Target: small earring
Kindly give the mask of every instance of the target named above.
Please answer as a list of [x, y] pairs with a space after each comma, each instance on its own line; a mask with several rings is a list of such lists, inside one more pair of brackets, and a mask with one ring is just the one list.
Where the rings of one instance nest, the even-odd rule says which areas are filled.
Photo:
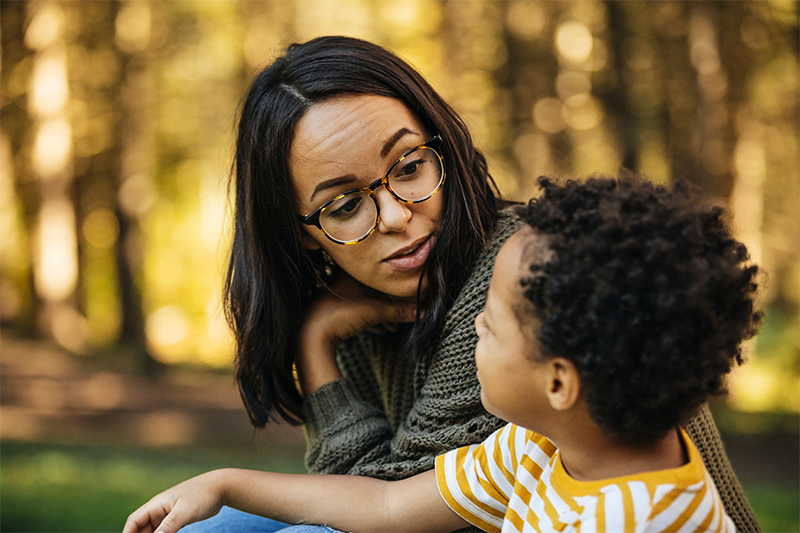
[[[330, 280], [336, 270], [337, 266], [335, 262], [326, 251], [322, 250], [323, 266], [323, 270], [326, 280]], [[327, 285], [326, 284], [323, 280], [323, 285]]]

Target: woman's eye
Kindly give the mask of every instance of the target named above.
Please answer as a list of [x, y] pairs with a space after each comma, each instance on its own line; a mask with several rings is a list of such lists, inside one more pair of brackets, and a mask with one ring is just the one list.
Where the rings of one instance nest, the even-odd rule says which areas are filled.
[[360, 197], [353, 197], [342, 200], [344, 201], [338, 203], [329, 211], [329, 216], [333, 218], [343, 218], [353, 213], [358, 207], [363, 199]]
[[397, 177], [400, 178], [408, 177], [412, 176], [418, 172], [425, 161], [422, 159], [417, 159], [419, 160], [412, 161], [402, 166], [402, 167], [397, 174]]

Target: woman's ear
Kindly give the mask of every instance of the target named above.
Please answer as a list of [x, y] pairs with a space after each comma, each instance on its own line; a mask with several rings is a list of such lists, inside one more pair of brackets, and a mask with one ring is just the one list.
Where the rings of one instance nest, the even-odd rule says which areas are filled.
[[557, 357], [547, 362], [548, 368], [548, 379], [546, 395], [551, 406], [554, 410], [561, 411], [566, 411], [573, 407], [578, 400], [581, 390], [580, 377], [577, 369], [573, 363], [566, 359], [561, 357]]
[[301, 228], [300, 233], [301, 244], [305, 249], [310, 250], [316, 250], [321, 248], [320, 244], [314, 239], [310, 236], [308, 232]]

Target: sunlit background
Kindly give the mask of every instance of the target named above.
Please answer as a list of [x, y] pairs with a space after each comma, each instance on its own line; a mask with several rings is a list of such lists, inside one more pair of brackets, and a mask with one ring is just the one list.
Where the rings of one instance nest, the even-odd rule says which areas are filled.
[[[244, 415], [229, 378], [232, 367], [232, 339], [221, 312], [221, 292], [230, 231], [228, 180], [236, 109], [251, 77], [290, 44], [324, 34], [348, 34], [382, 43], [413, 64], [465, 118], [504, 196], [520, 201], [534, 194], [536, 176], [582, 177], [597, 172], [616, 174], [621, 167], [634, 169], [663, 184], [684, 177], [711, 201], [730, 206], [732, 227], [764, 271], [760, 303], [767, 315], [761, 334], [748, 345], [748, 363], [731, 374], [729, 398], [716, 408], [722, 429], [741, 434], [796, 430], [800, 401], [799, 355], [800, 231], [798, 8], [794, 1], [708, 2], [337, 0], [284, 0], [264, 2], [105, 0], [88, 2], [16, 1], [2, 2], [2, 120], [0, 124], [0, 308], [3, 376], [29, 375], [30, 380], [4, 381], [0, 425], [3, 447], [17, 454], [3, 458], [3, 518], [9, 518], [10, 493], [40, 470], [52, 471], [67, 459], [70, 473], [85, 463], [61, 450], [45, 456], [25, 455], [24, 443], [52, 442], [52, 426], [65, 409], [103, 415], [128, 406], [135, 381], [140, 392], [170, 374], [196, 384], [222, 376], [229, 396], [202, 401]], [[135, 446], [189, 446], [202, 435], [198, 425], [151, 400], [150, 412], [120, 434]], [[67, 386], [52, 368], [93, 370]], [[145, 495], [156, 490], [140, 479], [148, 467], [135, 468], [121, 458], [128, 480], [139, 476]], [[55, 433], [65, 443], [80, 442], [78, 425], [73, 434]], [[16, 531], [27, 519], [14, 516]]]

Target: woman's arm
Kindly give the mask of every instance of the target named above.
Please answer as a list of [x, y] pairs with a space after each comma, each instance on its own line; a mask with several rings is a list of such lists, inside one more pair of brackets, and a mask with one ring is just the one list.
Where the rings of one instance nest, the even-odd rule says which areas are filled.
[[213, 516], [223, 504], [247, 512], [295, 524], [326, 524], [344, 531], [451, 531], [469, 525], [448, 507], [439, 494], [433, 470], [395, 483], [355, 476], [329, 476], [294, 474], [283, 474], [235, 469], [224, 469], [197, 476], [158, 495], [128, 517], [123, 533], [152, 532], [174, 533], [187, 524]]
[[[320, 295], [304, 316], [296, 357], [298, 374], [305, 399], [303, 407], [306, 433], [308, 443], [306, 459], [309, 472], [319, 474], [346, 474], [358, 460], [382, 454], [382, 450], [392, 439], [392, 424], [381, 397], [381, 388], [370, 364], [375, 355], [383, 351], [379, 344], [380, 336], [365, 333], [381, 320], [398, 322], [413, 320], [415, 307], [408, 304], [398, 305], [376, 297], [347, 274], [342, 272], [331, 290]], [[410, 392], [414, 365], [399, 354], [394, 359], [397, 372], [393, 377], [405, 392]], [[336, 356], [336, 350], [345, 354], [343, 371], [347, 377], [343, 377]], [[398, 337], [394, 347], [402, 344], [402, 340]], [[396, 311], [397, 316], [389, 316]]]

